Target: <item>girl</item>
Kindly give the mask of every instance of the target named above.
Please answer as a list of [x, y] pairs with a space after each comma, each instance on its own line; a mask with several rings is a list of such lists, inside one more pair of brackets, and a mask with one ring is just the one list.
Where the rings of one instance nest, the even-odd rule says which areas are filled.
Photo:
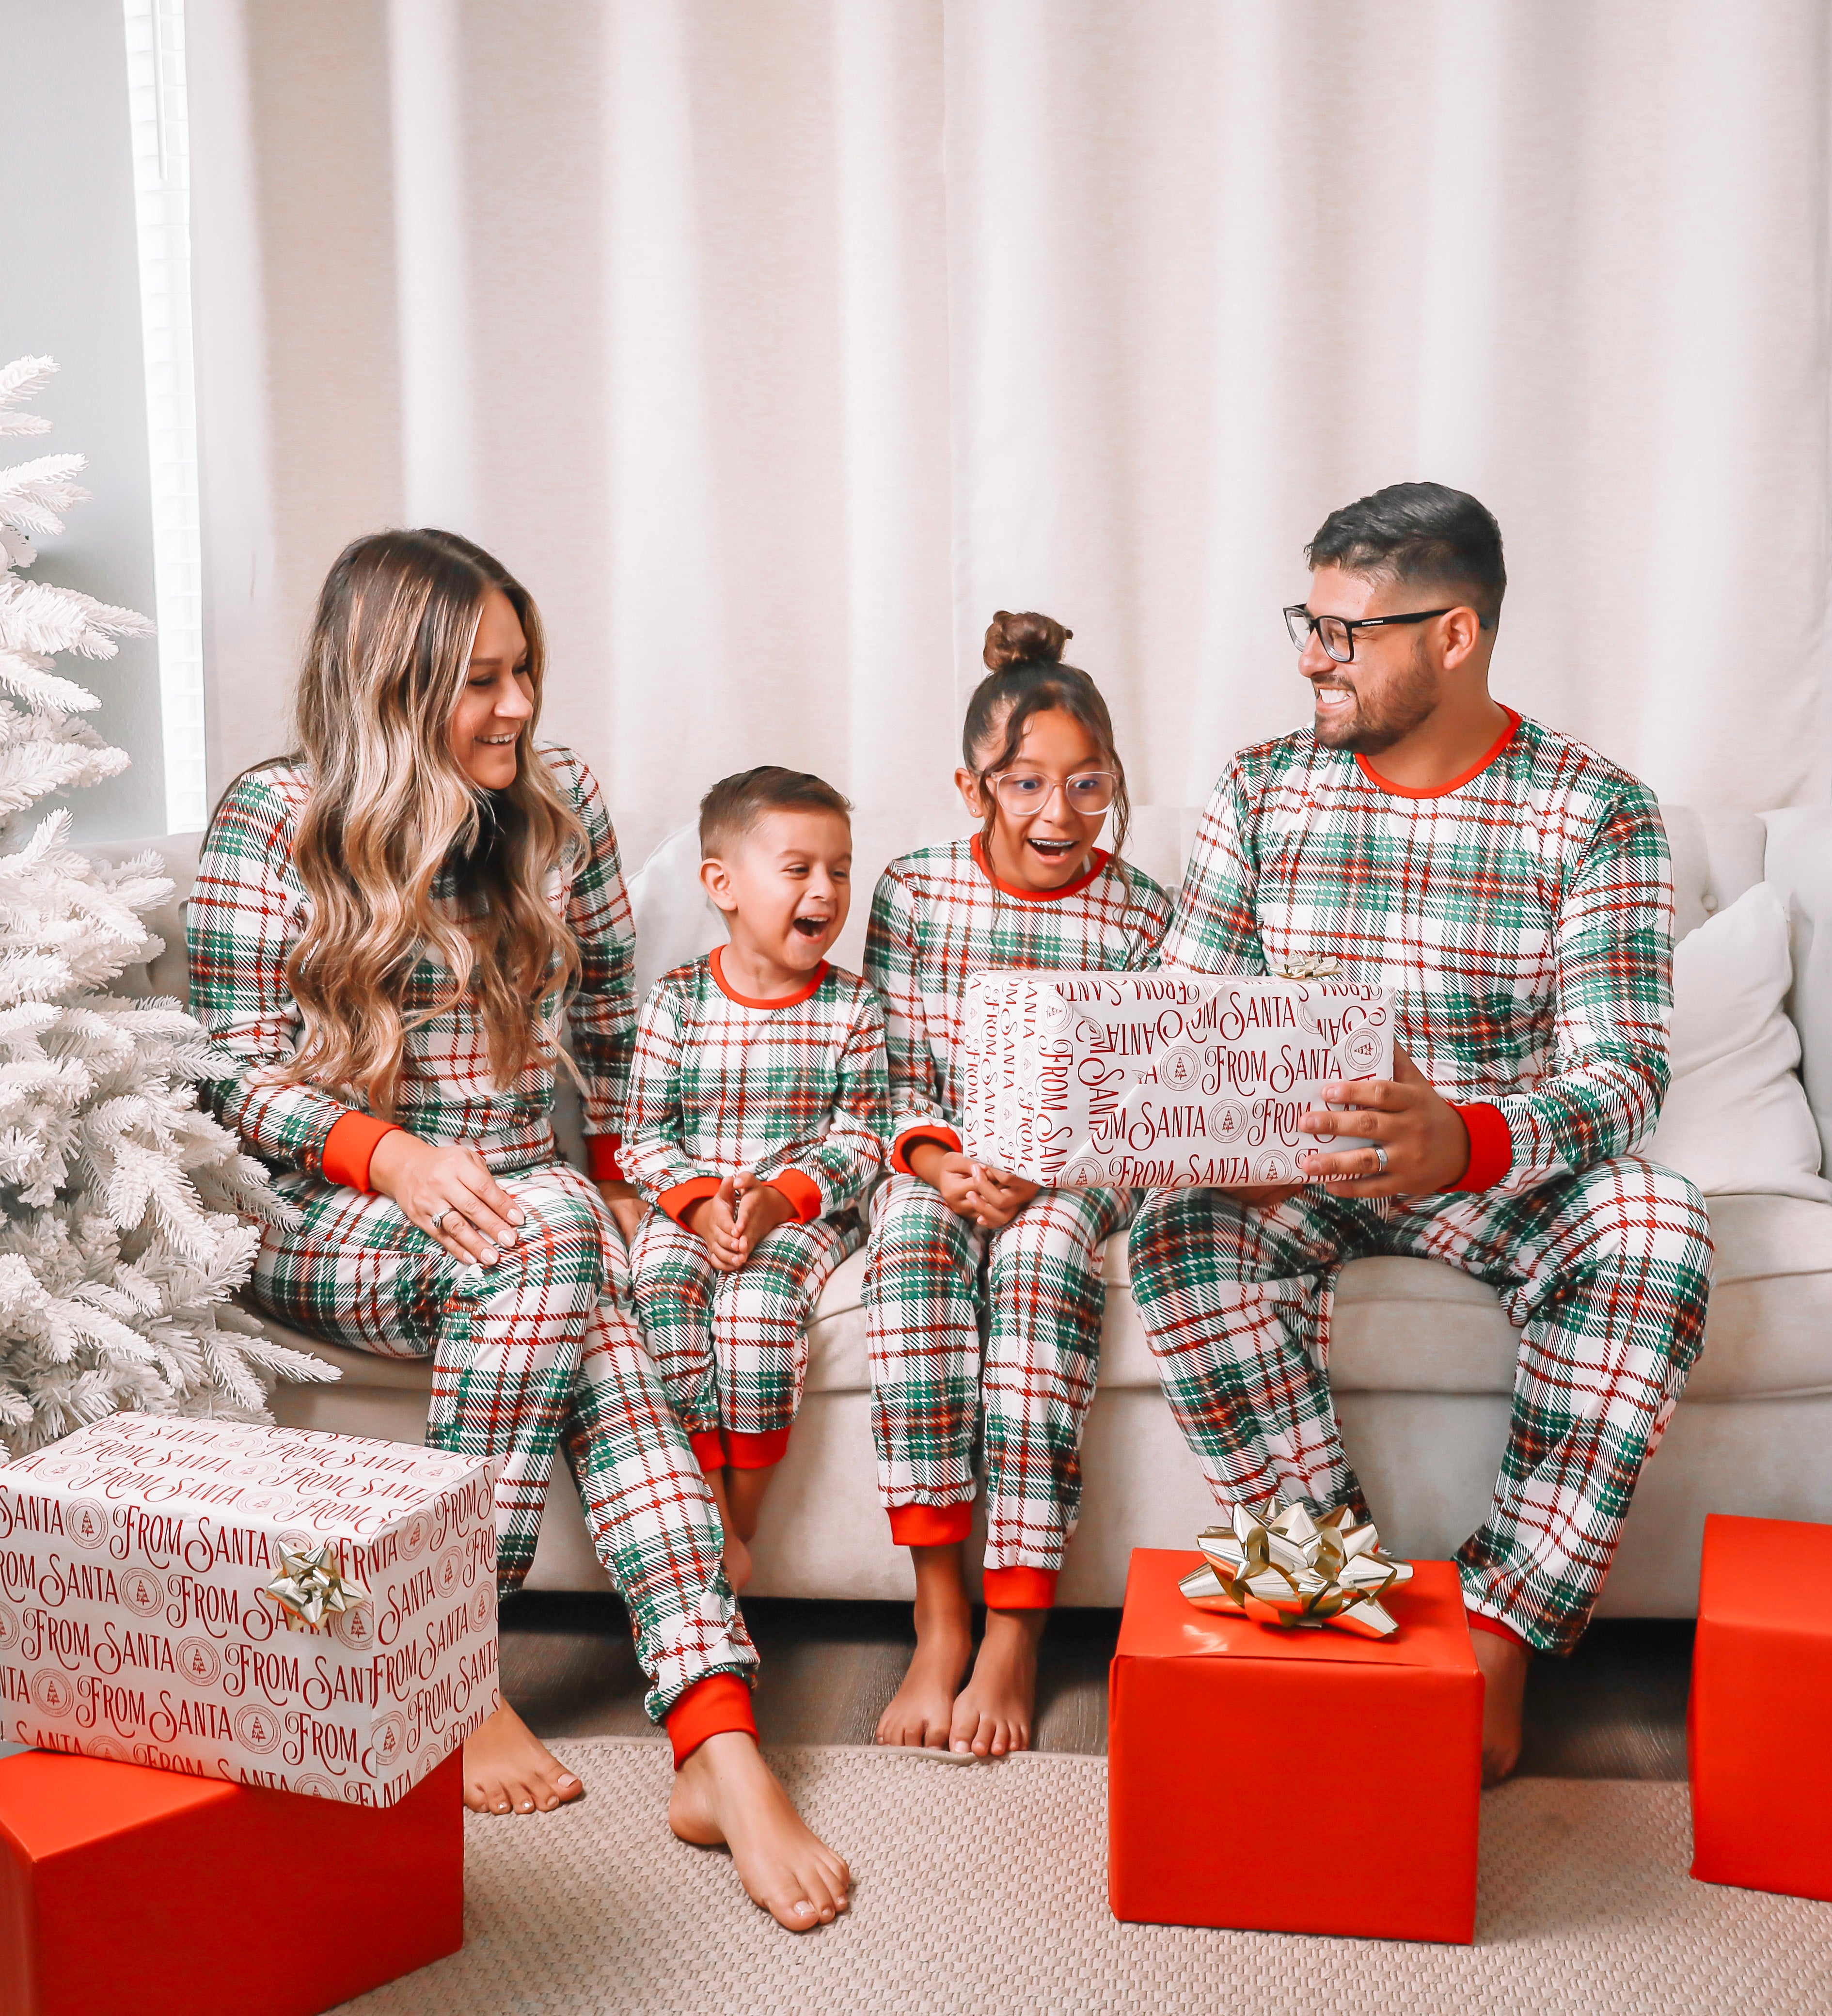
[[[867, 938], [866, 974], [884, 997], [893, 1121], [892, 1178], [876, 1194], [866, 1287], [879, 1478], [895, 1541], [910, 1548], [916, 1580], [916, 1650], [906, 1678], [877, 1726], [879, 1742], [989, 1755], [1029, 1745], [1036, 1651], [1078, 1508], [1082, 1429], [1094, 1388], [1104, 1298], [1101, 1247], [1133, 1216], [1134, 1196], [1111, 1190], [1046, 1190], [963, 1156], [959, 1135], [963, 991], [970, 976], [987, 968], [1127, 970], [1149, 963], [1171, 918], [1171, 902], [1154, 881], [1121, 862], [1129, 804], [1107, 706], [1087, 674], [1059, 661], [1070, 632], [1046, 616], [999, 612], [985, 636], [986, 677], [969, 703], [957, 787], [983, 829], [970, 841], [919, 851], [891, 864], [878, 884]], [[972, 1647], [962, 1551], [972, 1518], [974, 1444], [981, 1413], [987, 1485], [986, 1629], [970, 1683], [957, 1694]], [[1114, 813], [1113, 851], [1094, 845], [1109, 810]], [[981, 1300], [987, 1319], [982, 1379]]]
[[[495, 1496], [499, 1589], [517, 1589], [532, 1559], [556, 1442], [576, 1475], [599, 1554], [628, 1605], [656, 1719], [667, 1723], [678, 1763], [670, 1822], [684, 1839], [729, 1842], [746, 1889], [790, 1929], [807, 1929], [846, 1909], [847, 1868], [803, 1827], [758, 1753], [747, 1687], [757, 1660], [719, 1562], [722, 1535], [711, 1498], [629, 1317], [623, 1241], [639, 1208], [617, 1166], [616, 1118], [629, 1066], [632, 942], [616, 844], [594, 779], [570, 752], [534, 742], [545, 669], [539, 618], [528, 595], [490, 556], [455, 535], [417, 530], [359, 538], [337, 560], [322, 589], [297, 697], [297, 753], [249, 770], [229, 788], [211, 826], [188, 917], [195, 1012], [240, 1069], [208, 1089], [216, 1112], [273, 1167], [297, 1222], [264, 1233], [253, 1292], [275, 1317], [343, 1345], [435, 1361], [427, 1443], [501, 1463]], [[505, 1703], [464, 1747], [467, 1802], [479, 1812], [549, 1811], [583, 1791]], [[570, 1017], [598, 1187], [558, 1158], [549, 1124], [562, 1009]]]

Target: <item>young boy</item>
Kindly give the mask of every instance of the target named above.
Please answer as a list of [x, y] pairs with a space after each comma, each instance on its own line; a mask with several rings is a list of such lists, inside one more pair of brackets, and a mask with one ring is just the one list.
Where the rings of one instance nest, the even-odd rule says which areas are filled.
[[639, 1017], [624, 1135], [623, 1166], [650, 1205], [631, 1252], [634, 1300], [649, 1348], [718, 1504], [724, 1525], [725, 1572], [735, 1589], [744, 1586], [761, 1503], [798, 1409], [806, 1366], [808, 1319], [834, 1268], [863, 1241], [865, 1199], [884, 1166], [888, 1111], [882, 1006], [870, 986], [825, 959], [848, 918], [851, 842], [848, 801], [817, 776], [768, 765], [722, 780], [701, 802], [703, 884], [725, 917], [729, 943], [659, 980]]

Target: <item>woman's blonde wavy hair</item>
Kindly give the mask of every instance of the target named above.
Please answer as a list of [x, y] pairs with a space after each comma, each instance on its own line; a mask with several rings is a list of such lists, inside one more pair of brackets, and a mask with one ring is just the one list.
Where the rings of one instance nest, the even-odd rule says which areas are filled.
[[[303, 1037], [284, 1078], [358, 1091], [378, 1116], [392, 1118], [408, 1032], [470, 996], [484, 1025], [493, 1078], [506, 1088], [532, 1065], [558, 1058], [554, 1031], [538, 1012], [544, 997], [571, 986], [581, 968], [576, 941], [543, 893], [551, 869], [585, 851], [585, 830], [534, 745], [545, 674], [544, 636], [533, 599], [502, 566], [472, 542], [449, 532], [424, 529], [383, 532], [354, 541], [332, 567], [320, 596], [296, 700], [297, 759], [309, 769], [311, 790], [296, 833], [293, 862], [311, 900], [311, 920], [286, 962], [287, 981], [303, 1015]], [[478, 619], [492, 589], [509, 597], [526, 636], [534, 712], [518, 740], [516, 780], [502, 791], [484, 791], [468, 777], [449, 746], [449, 724], [464, 690]], [[423, 957], [443, 965], [454, 977], [451, 993], [409, 1015], [405, 1007], [412, 975]], [[452, 909], [434, 902], [435, 883], [451, 868], [459, 900]]]

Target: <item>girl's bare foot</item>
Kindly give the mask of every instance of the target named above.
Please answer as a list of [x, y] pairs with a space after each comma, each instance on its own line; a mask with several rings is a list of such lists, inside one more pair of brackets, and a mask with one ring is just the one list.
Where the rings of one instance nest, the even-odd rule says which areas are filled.
[[915, 1613], [917, 1644], [905, 1678], [879, 1720], [875, 1740], [881, 1745], [946, 1749], [956, 1692], [972, 1656], [971, 1612], [963, 1582], [960, 1545], [955, 1543], [942, 1546], [911, 1548], [918, 1583]]
[[464, 1800], [471, 1811], [500, 1814], [549, 1812], [582, 1795], [584, 1787], [530, 1731], [515, 1710], [506, 1702], [463, 1744]]
[[1038, 1645], [1049, 1613], [1046, 1610], [988, 1611], [985, 1630], [970, 1679], [955, 1701], [948, 1733], [949, 1746], [957, 1753], [971, 1752], [981, 1759], [1029, 1748], [1034, 1715]]
[[696, 1845], [729, 1847], [737, 1874], [747, 1895], [787, 1929], [801, 1932], [830, 1922], [849, 1908], [850, 1871], [846, 1863], [806, 1827], [748, 1734], [727, 1730], [701, 1743], [676, 1774], [668, 1821], [677, 1838]]
[[1482, 1773], [1484, 1786], [1497, 1785], [1511, 1774], [1517, 1764], [1522, 1740], [1524, 1692], [1531, 1654], [1527, 1650], [1491, 1632], [1475, 1629], [1470, 1633], [1472, 1647], [1485, 1683], [1482, 1733]]

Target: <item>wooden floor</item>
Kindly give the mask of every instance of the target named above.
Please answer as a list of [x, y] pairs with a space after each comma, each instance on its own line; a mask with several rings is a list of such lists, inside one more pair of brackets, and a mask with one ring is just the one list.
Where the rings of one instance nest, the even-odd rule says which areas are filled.
[[[1536, 1659], [1528, 1690], [1523, 1773], [1560, 1777], [1682, 1780], [1686, 1777], [1685, 1712], [1692, 1639], [1690, 1623], [1603, 1619], [1595, 1625], [1570, 1660]], [[758, 1599], [745, 1604], [745, 1615], [762, 1659], [755, 1712], [767, 1742], [869, 1744], [878, 1716], [900, 1679], [912, 1642], [907, 1606]], [[656, 1733], [642, 1710], [644, 1687], [621, 1605], [611, 1597], [524, 1593], [503, 1608], [502, 1644], [504, 1693], [543, 1738]], [[1118, 1611], [1061, 1610], [1051, 1618], [1040, 1659], [1038, 1749], [1102, 1755], [1107, 1748], [1107, 1672], [1118, 1627]]]

